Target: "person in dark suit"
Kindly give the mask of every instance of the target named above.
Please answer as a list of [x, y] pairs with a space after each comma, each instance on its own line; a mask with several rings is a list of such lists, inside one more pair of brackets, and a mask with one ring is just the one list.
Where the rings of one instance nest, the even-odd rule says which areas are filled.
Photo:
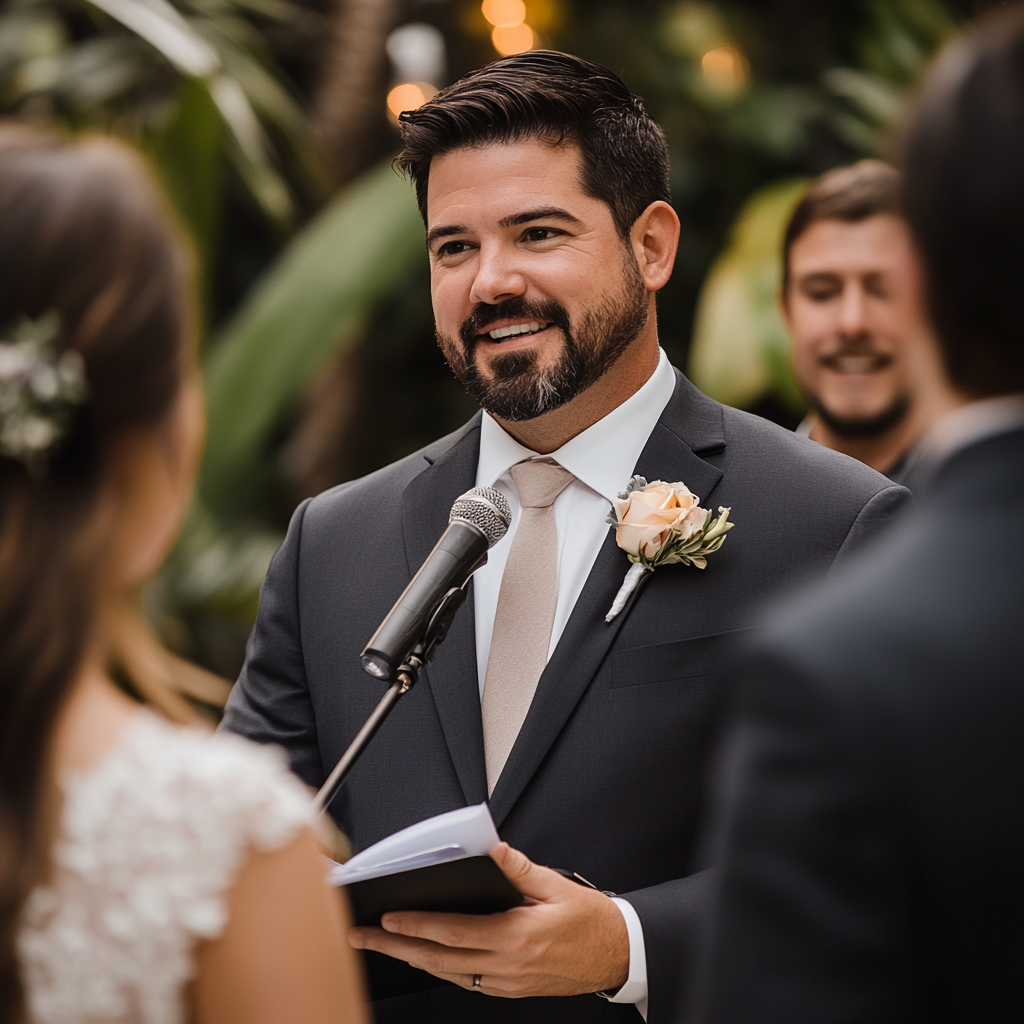
[[[355, 929], [352, 942], [368, 951], [378, 1021], [665, 1021], [672, 1014], [708, 888], [692, 850], [708, 746], [732, 641], [755, 624], [754, 608], [767, 594], [803, 575], [821, 577], [884, 526], [904, 503], [908, 493], [866, 467], [699, 393], [668, 361], [658, 344], [654, 297], [671, 273], [680, 224], [670, 205], [665, 137], [621, 81], [604, 68], [565, 54], [532, 52], [498, 62], [470, 75], [402, 119], [403, 154], [425, 218], [438, 342], [454, 371], [484, 408], [463, 428], [399, 462], [301, 504], [268, 573], [245, 666], [227, 707], [225, 728], [285, 747], [297, 774], [319, 787], [382, 693], [359, 666], [360, 651], [445, 527], [452, 502], [473, 485], [496, 486], [511, 502], [514, 524], [475, 576], [470, 597], [421, 684], [405, 698], [355, 768], [330, 809], [357, 850], [428, 816], [487, 800], [503, 841], [492, 856], [532, 903], [488, 918], [408, 913], [385, 915], [382, 928]], [[631, 565], [604, 517], [633, 474], [684, 485], [672, 500], [731, 507], [735, 527], [704, 569], [679, 564], [658, 567], [611, 622], [606, 617]], [[540, 865], [571, 869], [597, 886], [587, 889]]]
[[701, 1024], [816, 1024], [905, 1021], [1020, 1021], [1024, 1015], [1020, 975], [1024, 951], [1024, 674], [1024, 320], [1024, 191], [1024, 16], [1019, 8], [952, 44], [930, 72], [903, 142], [907, 213], [927, 268], [932, 311], [953, 382], [976, 400], [941, 419], [924, 443], [933, 470], [919, 505], [880, 545], [772, 619], [739, 676], [736, 719], [728, 741], [719, 839], [721, 880], [712, 915], [712, 942], [694, 1013]]

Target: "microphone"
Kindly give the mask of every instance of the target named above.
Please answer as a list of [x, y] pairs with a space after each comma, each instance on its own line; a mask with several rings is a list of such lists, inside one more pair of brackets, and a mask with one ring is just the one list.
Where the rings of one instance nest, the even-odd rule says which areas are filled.
[[511, 510], [504, 494], [491, 487], [475, 487], [461, 495], [452, 506], [448, 527], [363, 650], [360, 661], [365, 671], [378, 679], [391, 681], [418, 643], [423, 640], [436, 615], [453, 591], [461, 591], [475, 571], [486, 562], [488, 550], [505, 535], [511, 523]]

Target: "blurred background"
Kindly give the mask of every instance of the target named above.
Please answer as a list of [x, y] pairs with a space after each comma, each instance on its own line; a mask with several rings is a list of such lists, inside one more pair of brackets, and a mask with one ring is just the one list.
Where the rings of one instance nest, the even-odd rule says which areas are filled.
[[143, 600], [149, 620], [168, 648], [231, 680], [240, 670], [264, 572], [298, 501], [405, 455], [465, 422], [475, 406], [451, 377], [434, 343], [423, 232], [411, 189], [390, 167], [398, 145], [395, 117], [470, 70], [507, 54], [541, 46], [574, 52], [617, 71], [665, 129], [671, 150], [673, 199], [684, 226], [676, 272], [658, 301], [661, 339], [670, 356], [709, 395], [793, 427], [804, 412], [789, 366], [787, 337], [775, 306], [781, 231], [803, 182], [829, 168], [864, 155], [883, 155], [915, 76], [937, 47], [961, 25], [999, 3], [968, 0], [463, 0], [5, 0], [0, 9], [0, 114], [78, 132], [101, 130], [128, 140], [148, 157], [195, 248], [210, 435], [199, 487], [182, 539]]

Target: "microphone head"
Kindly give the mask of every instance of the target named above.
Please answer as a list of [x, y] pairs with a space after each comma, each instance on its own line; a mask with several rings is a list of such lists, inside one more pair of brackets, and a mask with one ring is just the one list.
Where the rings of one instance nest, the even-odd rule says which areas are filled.
[[512, 521], [511, 511], [508, 501], [501, 492], [491, 487], [474, 487], [459, 497], [452, 506], [449, 522], [458, 521], [464, 522], [476, 527], [483, 533], [490, 548], [505, 535]]

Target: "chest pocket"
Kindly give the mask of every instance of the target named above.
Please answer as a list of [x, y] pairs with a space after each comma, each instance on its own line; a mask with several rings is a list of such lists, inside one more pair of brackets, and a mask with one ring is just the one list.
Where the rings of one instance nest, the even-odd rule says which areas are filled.
[[662, 682], [674, 682], [721, 674], [729, 669], [736, 654], [744, 642], [750, 638], [756, 627], [749, 627], [725, 632], [614, 652], [611, 657], [611, 688], [622, 688]]

